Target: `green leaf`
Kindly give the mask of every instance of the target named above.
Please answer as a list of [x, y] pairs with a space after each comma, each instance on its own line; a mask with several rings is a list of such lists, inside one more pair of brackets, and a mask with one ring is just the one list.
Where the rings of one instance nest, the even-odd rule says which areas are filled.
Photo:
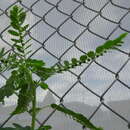
[[22, 12], [20, 13], [18, 19], [19, 17], [20, 24], [23, 24], [25, 20], [26, 16], [26, 12]]
[[62, 72], [63, 68], [64, 67], [59, 64], [56, 64], [56, 69], [58, 73]]
[[17, 5], [13, 6], [12, 12], [13, 11], [14, 12], [18, 12], [19, 8]]
[[23, 49], [26, 50], [32, 46], [32, 44], [30, 44]]
[[77, 65], [78, 61], [76, 58], [72, 58], [71, 61], [73, 65]]
[[19, 30], [19, 28], [20, 28], [16, 22], [12, 21], [11, 20], [11, 25], [14, 29]]
[[14, 130], [31, 130], [31, 127], [30, 126], [26, 126], [24, 127], [18, 124], [14, 123], [13, 124], [14, 128], [15, 126]]
[[14, 46], [16, 47], [19, 52], [24, 53], [24, 51], [22, 47], [22, 46], [15, 44]]
[[14, 81], [15, 77], [15, 75], [12, 70], [12, 75], [6, 80], [6, 84], [2, 87], [0, 89], [0, 102], [4, 103], [4, 99], [5, 97], [9, 97], [9, 96], [13, 95], [13, 94], [15, 90], [15, 79]]
[[104, 50], [104, 46], [98, 46], [96, 49], [96, 53], [99, 54], [101, 54]]
[[14, 123], [13, 124], [14, 126], [19, 129], [20, 128], [21, 128], [23, 127], [18, 124]]
[[104, 49], [104, 50], [111, 49], [111, 48], [113, 45], [113, 44], [112, 40], [109, 40], [105, 42], [104, 45], [102, 45]]
[[126, 37], [128, 33], [124, 33], [122, 34], [117, 38], [113, 40], [109, 40], [107, 41], [102, 45], [97, 47], [96, 50], [96, 55], [98, 56], [99, 55], [103, 55], [103, 53], [110, 49], [117, 49], [115, 48], [121, 46], [123, 42], [122, 43], [123, 38], [125, 38]]
[[41, 67], [45, 65], [45, 64], [46, 63], [41, 60], [31, 59], [27, 59], [27, 63], [31, 65], [30, 66], [38, 68], [39, 67]]
[[33, 51], [31, 50], [27, 52], [24, 54], [27, 55]]
[[14, 42], [17, 43], [21, 43], [21, 40], [14, 39], [10, 39]]
[[41, 67], [41, 68], [33, 71], [33, 73], [34, 73], [41, 78], [41, 81], [45, 81], [46, 80], [53, 75], [54, 75], [55, 72], [53, 68], [51, 68]]
[[9, 97], [9, 96], [13, 95], [14, 91], [13, 89], [8, 86], [3, 86], [5, 87], [1, 87], [0, 90], [0, 102], [4, 103], [4, 99], [5, 97]]
[[29, 104], [33, 99], [32, 95], [32, 91], [31, 86], [27, 85], [29, 84], [24, 84], [24, 86], [22, 86], [18, 96], [18, 102], [17, 106], [13, 112], [10, 114], [13, 115], [20, 114], [26, 111], [28, 111], [28, 108]]
[[27, 40], [24, 44], [28, 43], [31, 39], [32, 40], [31, 38]]
[[43, 89], [45, 90], [48, 89], [48, 85], [46, 83], [42, 82], [41, 81], [38, 85]]
[[83, 55], [81, 56], [80, 57], [80, 61], [84, 63], [85, 63], [88, 58], [87, 55]]
[[67, 67], [69, 67], [70, 64], [69, 61], [64, 61], [64, 65]]
[[19, 36], [19, 33], [13, 30], [8, 30], [9, 33], [14, 36]]
[[91, 58], [92, 59], [96, 58], [95, 57], [95, 53], [93, 51], [89, 51], [87, 54], [87, 56]]
[[2, 128], [0, 128], [0, 130], [32, 130], [30, 126], [23, 127], [15, 123], [12, 124], [17, 128], [8, 127]]
[[0, 51], [0, 58], [2, 58], [3, 57], [5, 52], [5, 48], [2, 48]]
[[53, 109], [57, 109], [56, 110], [61, 112], [72, 117], [73, 119], [74, 120], [81, 124], [82, 126], [86, 126], [85, 127], [90, 129], [91, 130], [104, 130], [101, 128], [99, 128], [95, 126], [83, 115], [79, 113], [77, 113], [67, 108], [65, 108], [55, 104], [51, 104], [51, 106]]
[[26, 31], [26, 30], [29, 26], [29, 24], [26, 25], [20, 29], [22, 29], [22, 31]]
[[45, 126], [43, 126], [39, 129], [37, 130], [49, 130], [53, 128], [49, 125]]
[[0, 128], [0, 130], [31, 130], [33, 129], [29, 126], [25, 126], [27, 127], [14, 128], [10, 127]]
[[16, 78], [18, 82], [19, 80], [18, 85], [20, 90], [18, 96], [18, 103], [15, 109], [11, 114], [12, 115], [23, 113], [23, 112], [28, 111], [28, 108], [29, 104], [33, 99], [33, 89], [32, 89], [34, 85], [32, 79], [31, 71], [23, 65], [22, 64], [18, 70], [19, 74], [17, 77], [19, 77], [19, 79]]
[[128, 35], [128, 33], [124, 33], [122, 34], [117, 38], [113, 40], [114, 45], [116, 42], [116, 44], [121, 43], [124, 38]]
[[17, 17], [18, 11], [19, 9], [17, 5], [16, 5], [14, 6], [13, 6], [12, 10], [10, 12], [10, 17], [12, 21], [17, 21]]
[[11, 13], [10, 18], [10, 20], [14, 23], [18, 23], [17, 16], [17, 14], [15, 14]]
[[21, 8], [21, 10], [19, 7], [18, 13], [21, 13], [24, 9], [25, 8]]

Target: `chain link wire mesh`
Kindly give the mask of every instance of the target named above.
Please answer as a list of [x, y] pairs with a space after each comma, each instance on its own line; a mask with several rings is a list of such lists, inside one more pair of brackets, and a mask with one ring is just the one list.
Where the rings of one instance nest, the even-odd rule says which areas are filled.
[[[27, 21], [25, 21], [31, 25], [28, 31], [28, 35], [32, 38], [32, 47], [33, 51], [29, 57], [41, 59], [47, 62], [48, 66], [54, 65], [66, 59], [68, 60], [74, 56], [74, 57], [78, 58], [81, 54], [85, 53], [91, 49], [95, 49], [99, 45], [110, 39], [116, 38], [120, 33], [125, 32], [130, 32], [129, 20], [130, 16], [130, 1], [126, 0], [125, 1], [121, 0], [52, 0], [9, 0], [1, 0], [0, 3], [0, 46], [6, 47], [7, 51], [11, 51], [10, 37], [7, 33], [7, 31], [10, 27], [9, 22], [9, 11], [13, 5], [19, 5], [23, 7], [27, 12]], [[130, 92], [130, 88], [129, 84], [130, 79], [128, 75], [130, 71], [129, 66], [130, 55], [129, 50], [129, 38], [127, 38], [123, 47], [115, 52], [112, 52], [96, 60], [77, 68], [76, 70], [71, 70], [65, 73], [50, 79], [47, 81], [50, 86], [49, 89], [50, 93], [52, 93], [56, 100], [56, 102], [61, 104], [67, 107], [65, 101], [76, 99], [77, 101], [81, 101], [81, 100], [85, 103], [89, 101], [89, 97], [91, 96], [90, 105], [94, 100], [97, 104], [94, 110], [90, 107], [90, 110], [84, 107], [85, 112], [89, 112], [86, 116], [94, 123], [103, 127], [108, 123], [109, 127], [109, 130], [127, 130], [130, 125], [130, 117], [128, 111], [130, 108], [128, 102], [123, 101], [122, 102], [121, 106], [119, 102], [107, 103], [108, 99], [112, 100], [115, 98], [122, 100], [121, 97], [122, 96], [129, 98]], [[62, 122], [63, 117], [59, 118], [55, 118], [56, 111], [51, 110], [50, 109], [48, 113], [44, 112], [37, 117], [37, 126], [39, 126], [48, 123], [51, 118], [53, 120], [53, 124], [56, 129], [55, 125], [56, 120], [59, 120], [58, 125], [61, 125], [61, 128], [68, 130], [71, 125], [72, 121], [67, 118], [64, 119], [70, 121], [69, 125], [67, 125], [66, 122]], [[8, 116], [8, 118], [2, 113], [1, 117], [3, 122], [1, 122], [1, 127], [3, 127], [10, 122], [15, 117]], [[101, 111], [101, 108], [109, 110], [113, 118], [114, 119], [109, 119], [109, 115], [105, 112], [100, 115]], [[9, 72], [1, 74], [1, 84], [7, 79]], [[80, 104], [73, 108], [70, 103], [68, 107], [82, 113]], [[24, 114], [18, 116], [25, 120], [21, 120], [26, 124], [27, 120]], [[85, 129], [84, 127], [78, 126], [74, 128], [75, 123], [72, 129]], [[20, 120], [16, 115], [15, 120]], [[27, 118], [32, 118], [29, 114]], [[102, 121], [106, 120], [106, 124]], [[114, 121], [114, 125], [110, 124]], [[11, 110], [6, 110], [7, 113]], [[107, 130], [108, 128], [103, 128]]]

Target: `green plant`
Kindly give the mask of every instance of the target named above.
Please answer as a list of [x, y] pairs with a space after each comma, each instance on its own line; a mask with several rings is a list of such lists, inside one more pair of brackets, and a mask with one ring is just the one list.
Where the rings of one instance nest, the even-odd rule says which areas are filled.
[[71, 117], [72, 117], [72, 119], [84, 126], [84, 127], [89, 128], [92, 130], [104, 130], [102, 128], [98, 128], [91, 123], [86, 117], [79, 113], [74, 112], [71, 110], [67, 108], [62, 107], [55, 104], [51, 104], [51, 106], [53, 109], [57, 109], [56, 110], [61, 112]]
[[[23, 11], [23, 8], [16, 6], [14, 6], [10, 12], [10, 17], [11, 25], [12, 29], [8, 30], [8, 33], [12, 35], [14, 37], [11, 39], [13, 43], [12, 47], [13, 51], [8, 54], [6, 53], [4, 48], [3, 47], [0, 51], [0, 72], [5, 72], [3, 71], [11, 70], [11, 75], [7, 80], [5, 85], [0, 88], [0, 103], [1, 101], [4, 105], [4, 101], [5, 97], [9, 97], [15, 93], [18, 97], [18, 101], [17, 105], [15, 109], [11, 114], [13, 116], [17, 114], [20, 114], [27, 111], [28, 112], [32, 115], [32, 121], [31, 126], [23, 127], [17, 124], [13, 124], [15, 128], [0, 128], [0, 130], [23, 130], [21, 129], [28, 130], [34, 130], [35, 128], [35, 123], [36, 115], [38, 110], [41, 110], [41, 108], [37, 108], [36, 103], [36, 90], [39, 86], [40, 87], [44, 90], [48, 90], [48, 86], [45, 82], [48, 78], [58, 73], [62, 73], [63, 72], [81, 65], [84, 63], [94, 60], [100, 56], [103, 56], [104, 54], [105, 53], [111, 49], [117, 50], [123, 43], [122, 39], [123, 40], [127, 35], [127, 33], [123, 33], [117, 38], [113, 40], [108, 41], [102, 45], [97, 47], [95, 51], [90, 51], [80, 57], [80, 59], [72, 58], [71, 61], [64, 61], [63, 64], [58, 64], [49, 68], [46, 67], [44, 61], [35, 59], [28, 58], [27, 55], [32, 51], [28, 49], [32, 46], [28, 42], [32, 39], [25, 40], [26, 33], [29, 26], [29, 24], [25, 25], [24, 26], [24, 22], [26, 18], [26, 12]], [[65, 114], [70, 116], [73, 119], [79, 123], [87, 128], [89, 128], [92, 130], [102, 130], [102, 128], [99, 128], [95, 126], [85, 117], [82, 114], [74, 112], [73, 111], [55, 104], [51, 104], [50, 107]], [[42, 126], [37, 130], [47, 130], [51, 129], [51, 126]], [[32, 74], [36, 74], [40, 79], [39, 81], [33, 79]], [[31, 109], [29, 109], [29, 106], [31, 102], [32, 104]]]

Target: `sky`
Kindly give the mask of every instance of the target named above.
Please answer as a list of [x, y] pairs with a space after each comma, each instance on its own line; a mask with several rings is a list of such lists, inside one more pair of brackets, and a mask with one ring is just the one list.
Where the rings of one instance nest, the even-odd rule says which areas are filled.
[[[42, 21], [38, 23], [35, 27], [31, 29], [30, 35], [34, 38], [32, 41], [32, 46], [33, 52], [42, 46], [36, 40], [40, 41], [40, 43], [44, 43], [46, 49], [51, 53], [57, 57], [63, 60], [69, 60], [73, 57], [79, 58], [83, 53], [94, 49], [105, 42], [105, 40], [110, 34], [118, 25], [109, 21], [104, 18], [107, 18], [115, 22], [119, 22], [122, 16], [127, 13], [127, 10], [120, 8], [109, 3], [102, 11], [102, 17], [97, 15], [99, 13], [95, 12], [100, 10], [102, 6], [106, 4], [109, 0], [86, 0], [84, 5], [90, 8], [89, 10], [81, 5], [73, 14], [73, 18], [76, 22], [69, 18], [69, 16], [75, 8], [76, 8], [80, 5], [72, 0], [63, 0], [59, 5], [58, 9], [61, 11], [66, 13], [67, 15], [61, 13], [54, 8], [45, 16], [46, 22], [50, 25], [54, 27], [54, 29]], [[105, 70], [93, 62], [92, 64], [81, 76], [81, 82], [96, 93], [100, 95], [104, 93], [104, 92], [115, 79], [114, 74], [111, 73]], [[55, 76], [47, 80], [49, 87], [61, 97], [77, 80], [76, 76], [69, 72], [65, 72], [64, 74], [55, 75]], [[88, 91], [78, 82], [73, 89], [65, 97], [65, 101], [68, 102], [77, 101], [92, 105], [99, 105], [99, 99], [94, 95]], [[97, 59], [98, 62], [108, 68], [112, 71], [116, 73], [127, 60], [129, 58], [125, 54], [115, 51], [113, 51]], [[129, 94], [130, 90], [128, 89], [118, 82], [116, 82], [110, 90], [104, 97], [106, 102], [108, 101], [129, 99], [130, 98]], [[46, 50], [40, 49], [31, 57], [44, 60], [47, 64], [48, 67], [56, 63], [58, 60], [47, 52]], [[53, 6], [44, 1], [41, 0], [33, 6], [32, 9], [33, 12], [41, 17], [50, 9], [53, 7]], [[128, 63], [120, 73], [120, 79], [128, 85], [130, 85], [130, 81], [129, 74], [130, 70], [128, 61]], [[31, 12], [27, 12], [27, 18], [26, 23], [29, 23], [31, 27], [39, 20], [39, 16], [34, 16]], [[0, 32], [4, 30], [9, 24], [9, 19], [4, 15], [0, 15]], [[128, 31], [130, 30], [129, 21], [130, 15], [126, 15], [121, 22], [120, 26]], [[15, 2], [15, 0], [0, 0], [0, 7], [3, 11], [11, 4]], [[114, 4], [124, 7], [128, 8], [128, 5], [130, 5], [130, 1], [128, 0], [125, 1], [121, 0], [113, 0]], [[38, 101], [43, 101], [45, 96], [48, 91], [44, 92], [39, 88], [37, 92], [38, 97]], [[130, 37], [129, 35], [125, 40], [125, 44], [122, 46], [122, 50], [129, 52], [130, 47], [129, 43]], [[119, 28], [111, 35], [110, 39], [113, 39], [123, 33], [124, 31]], [[82, 67], [78, 67], [74, 70], [72, 70], [75, 74], [79, 75], [88, 64], [84, 64]], [[15, 104], [17, 100], [17, 96], [14, 96], [10, 99], [6, 99], [6, 104], [9, 105]], [[54, 32], [57, 27], [66, 20], [66, 21], [59, 29], [59, 33], [56, 33], [49, 38], [45, 43], [45, 40]], [[23, 4], [28, 7], [36, 1], [34, 0], [23, 0]], [[90, 31], [86, 30], [78, 39], [77, 37], [86, 29], [85, 27], [95, 16], [97, 16], [89, 25]], [[4, 31], [3, 38], [10, 44], [10, 36]], [[0, 39], [0, 47], [5, 47], [8, 49], [10, 47]], [[47, 0], [53, 4], [57, 4], [58, 0]], [[0, 81], [1, 87], [4, 83], [4, 80], [1, 76]], [[104, 39], [93, 34], [91, 32], [95, 33], [105, 38]], [[4, 75], [8, 76], [8, 73], [4, 73]], [[77, 24], [78, 21], [81, 25]], [[55, 97], [57, 101], [59, 100]], [[78, 0], [76, 1], [82, 1]]]

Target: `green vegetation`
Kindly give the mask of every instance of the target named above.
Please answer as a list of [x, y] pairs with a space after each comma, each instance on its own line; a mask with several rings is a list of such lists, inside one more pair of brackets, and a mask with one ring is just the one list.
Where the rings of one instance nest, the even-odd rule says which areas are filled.
[[[88, 62], [92, 61], [101, 56], [102, 56], [110, 50], [112, 49], [115, 50], [123, 44], [123, 40], [127, 35], [127, 33], [123, 33], [118, 37], [116, 39], [107, 41], [107, 42], [102, 45], [97, 47], [95, 51], [90, 51], [83, 55], [78, 59], [74, 58], [71, 59], [71, 61], [64, 61], [63, 64], [58, 64], [49, 68], [47, 68], [45, 62], [41, 60], [33, 59], [27, 57], [28, 54], [32, 51], [28, 49], [32, 46], [29, 43], [31, 39], [25, 40], [26, 33], [29, 26], [29, 24], [25, 25], [24, 26], [24, 22], [26, 18], [26, 13], [23, 8], [16, 6], [15, 6], [11, 9], [10, 14], [10, 19], [11, 29], [7, 31], [13, 38], [11, 39], [13, 48], [12, 47], [13, 51], [8, 54], [6, 53], [4, 48], [3, 47], [0, 51], [0, 72], [8, 71], [11, 70], [11, 75], [7, 80], [5, 85], [0, 88], [0, 103], [1, 101], [4, 105], [4, 101], [5, 97], [9, 98], [11, 95], [16, 94], [18, 97], [18, 101], [17, 105], [15, 109], [11, 114], [13, 117], [14, 115], [23, 113], [27, 111], [28, 113], [29, 111], [32, 116], [32, 121], [31, 126], [29, 126], [23, 127], [17, 124], [14, 124], [14, 128], [6, 127], [8, 128], [0, 128], [0, 130], [35, 130], [35, 122], [37, 111], [41, 110], [41, 108], [37, 108], [36, 103], [37, 105], [36, 98], [36, 88], [41, 87], [44, 91], [48, 89], [48, 86], [45, 81], [50, 77], [58, 73], [60, 73], [64, 72]], [[50, 107], [65, 114], [70, 116], [74, 120], [76, 121], [87, 128], [91, 130], [104, 130], [101, 128], [99, 128], [94, 125], [85, 117], [82, 114], [74, 112], [73, 111], [55, 104], [51, 104]], [[50, 130], [52, 126], [42, 126], [42, 127], [37, 130]], [[32, 78], [32, 74], [36, 74], [40, 79], [39, 81], [35, 80]], [[29, 107], [30, 103], [32, 103], [32, 107], [30, 110]]]

